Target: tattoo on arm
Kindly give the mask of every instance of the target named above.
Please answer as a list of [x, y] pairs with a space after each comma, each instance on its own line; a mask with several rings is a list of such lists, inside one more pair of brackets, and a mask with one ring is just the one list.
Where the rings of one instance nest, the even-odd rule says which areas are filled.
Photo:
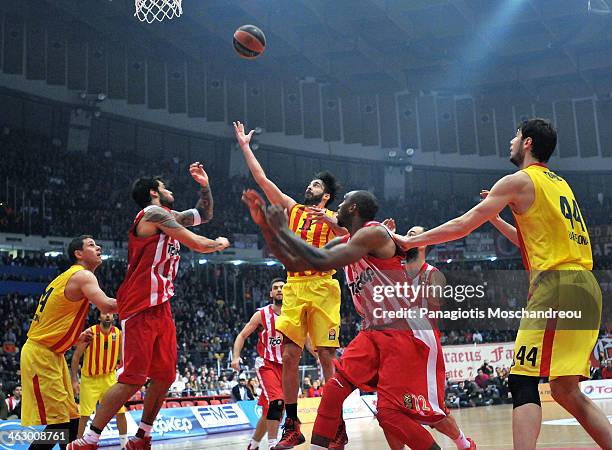
[[148, 222], [155, 223], [162, 225], [169, 228], [183, 228], [183, 225], [177, 221], [178, 217], [176, 217], [171, 213], [160, 207], [155, 207], [151, 208], [144, 214], [143, 219]]
[[297, 272], [307, 270], [311, 268], [304, 260], [298, 257], [292, 252], [290, 248], [283, 243], [278, 234], [273, 232], [269, 227], [265, 226], [261, 227], [264, 237], [269, 246], [272, 253], [277, 256], [280, 261], [284, 264], [287, 270]]
[[[186, 227], [197, 225], [209, 222], [213, 216], [213, 200], [210, 186], [200, 189], [200, 197], [194, 209], [179, 212], [174, 211], [174, 215], [178, 223]], [[195, 217], [199, 215], [199, 220]]]
[[212, 219], [213, 215], [213, 199], [211, 190], [209, 185], [200, 189], [200, 198], [196, 205], [196, 208], [199, 212], [202, 223], [207, 223]]

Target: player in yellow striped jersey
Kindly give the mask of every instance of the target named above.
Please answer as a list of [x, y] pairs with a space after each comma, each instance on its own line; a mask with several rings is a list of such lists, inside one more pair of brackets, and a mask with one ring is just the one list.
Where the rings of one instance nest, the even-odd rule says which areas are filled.
[[[99, 313], [99, 324], [94, 325], [89, 328], [93, 336], [91, 341], [87, 343], [78, 343], [72, 356], [71, 367], [72, 384], [75, 395], [79, 396], [79, 409], [80, 417], [78, 437], [82, 437], [86, 425], [89, 418], [95, 411], [98, 404], [108, 389], [117, 382], [116, 370], [122, 363], [122, 332], [113, 324], [114, 318], [113, 314]], [[127, 424], [125, 416], [125, 408], [122, 406], [117, 413], [117, 428], [119, 433], [122, 449], [127, 445]], [[80, 385], [78, 375], [80, 356], [84, 356], [81, 370]]]
[[[305, 441], [299, 427], [300, 423], [297, 415], [297, 400], [299, 379], [298, 368], [301, 355], [308, 335], [317, 351], [324, 376], [328, 381], [333, 375], [334, 369], [335, 348], [339, 347], [340, 303], [340, 290], [338, 281], [332, 278], [335, 270], [322, 272], [310, 271], [287, 273], [287, 282], [283, 289], [283, 311], [276, 324], [277, 330], [283, 334], [284, 338], [282, 385], [286, 404], [286, 418], [283, 436], [275, 448], [278, 449], [289, 448], [300, 444]], [[268, 179], [263, 169], [254, 155], [249, 145], [253, 132], [246, 134], [242, 123], [234, 122], [235, 135], [253, 177], [268, 199], [273, 204], [281, 205], [287, 211], [289, 226], [293, 233], [312, 246], [321, 248], [336, 237], [347, 233], [346, 229], [338, 225], [335, 213], [326, 208], [332, 203], [339, 188], [335, 178], [328, 172], [322, 172], [316, 175], [306, 189], [302, 205], [282, 192], [275, 183]]]
[[[525, 266], [529, 274], [530, 286], [526, 310], [535, 314], [547, 311], [578, 311], [582, 318], [569, 319], [559, 316], [552, 318], [522, 318], [516, 339], [514, 360], [509, 379], [509, 385], [513, 400], [513, 436], [515, 449], [528, 450], [535, 449], [542, 416], [538, 388], [539, 377], [549, 377], [552, 397], [579, 421], [586, 431], [601, 448], [612, 449], [612, 431], [606, 415], [579, 389], [579, 381], [589, 377], [589, 358], [597, 339], [601, 320], [602, 300], [601, 291], [591, 271], [593, 263], [590, 241], [583, 214], [567, 182], [547, 167], [547, 163], [556, 146], [557, 132], [549, 121], [535, 118], [522, 123], [510, 145], [510, 160], [518, 167], [518, 171], [499, 180], [490, 191], [483, 193], [484, 200], [463, 215], [420, 235], [411, 237], [396, 235], [396, 240], [404, 250], [460, 239], [488, 221], [492, 222], [503, 234], [520, 247]], [[516, 227], [499, 219], [498, 214], [506, 206], [511, 207]]]
[[[90, 235], [82, 235], [72, 240], [68, 246], [67, 255], [72, 265], [69, 269], [57, 276], [47, 287], [41, 297], [27, 335], [28, 337], [22, 349], [20, 359], [21, 381], [23, 391], [21, 424], [25, 426], [38, 425], [47, 425], [46, 430], [69, 430], [69, 436], [62, 436], [70, 441], [76, 438], [79, 416], [70, 380], [70, 376], [64, 353], [78, 342], [86, 342], [92, 339], [91, 331], [82, 332], [90, 302], [104, 312], [114, 313], [117, 309], [116, 300], [107, 296], [100, 288], [93, 271], [102, 263], [101, 249]], [[55, 444], [35, 443], [32, 448], [40, 449], [47, 448], [51, 449]]]

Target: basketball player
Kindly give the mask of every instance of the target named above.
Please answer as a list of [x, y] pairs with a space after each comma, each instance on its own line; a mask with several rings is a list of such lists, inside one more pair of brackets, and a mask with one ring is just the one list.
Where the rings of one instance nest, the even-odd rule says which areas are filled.
[[199, 161], [189, 167], [190, 174], [200, 186], [200, 198], [194, 209], [178, 212], [170, 209], [174, 201], [173, 194], [159, 177], [140, 178], [133, 184], [132, 197], [142, 209], [137, 215], [128, 233], [128, 267], [126, 276], [117, 293], [117, 300], [122, 329], [123, 366], [118, 373], [118, 382], [110, 388], [104, 396], [90, 427], [83, 437], [69, 444], [68, 450], [96, 450], [102, 430], [119, 409], [150, 377], [151, 381], [146, 393], [141, 422], [135, 438], [129, 439], [126, 450], [149, 449], [151, 444], [151, 429], [169, 388], [174, 381], [177, 358], [176, 347], [176, 331], [170, 308], [169, 300], [174, 294], [173, 282], [178, 269], [180, 244], [200, 253], [209, 253], [225, 249], [230, 244], [226, 238], [220, 237], [214, 240], [192, 233], [186, 227], [208, 222], [213, 215], [213, 201], [207, 174]]
[[236, 338], [233, 348], [233, 357], [231, 365], [234, 370], [239, 371], [241, 359], [240, 354], [246, 340], [253, 332], [259, 329], [259, 337], [257, 348], [259, 356], [256, 360], [255, 367], [258, 381], [262, 391], [257, 404], [262, 405], [262, 415], [258, 423], [247, 450], [258, 450], [261, 439], [268, 433], [268, 449], [273, 448], [277, 443], [277, 435], [284, 408], [282, 385], [282, 337], [276, 330], [275, 324], [280, 315], [283, 302], [283, 287], [285, 283], [283, 279], [275, 278], [271, 283], [270, 297], [272, 303], [256, 311]]
[[[95, 412], [97, 404], [101, 401], [104, 395], [117, 381], [116, 370], [122, 364], [121, 351], [121, 331], [113, 325], [114, 319], [113, 314], [99, 314], [99, 324], [89, 327], [93, 337], [91, 343], [81, 343], [76, 346], [71, 362], [72, 387], [75, 395], [79, 395], [79, 410], [80, 416], [78, 437], [82, 436], [89, 417]], [[127, 424], [125, 416], [125, 407], [121, 406], [116, 415], [118, 432], [122, 449], [127, 445]], [[84, 353], [84, 358], [79, 385], [78, 373], [80, 360]]]
[[[283, 435], [276, 449], [287, 449], [304, 442], [305, 438], [300, 431], [300, 424], [297, 414], [297, 400], [299, 380], [298, 368], [301, 355], [308, 335], [316, 349], [325, 379], [330, 379], [334, 371], [335, 350], [339, 345], [340, 301], [340, 290], [339, 283], [331, 277], [336, 272], [332, 269], [325, 271], [287, 271], [287, 283], [284, 287], [283, 312], [276, 325], [278, 331], [282, 333], [285, 339], [283, 354], [283, 386], [287, 417], [285, 421]], [[282, 206], [287, 213], [290, 228], [297, 237], [316, 247], [323, 247], [336, 236], [346, 234], [346, 230], [338, 225], [335, 215], [325, 207], [333, 202], [339, 187], [334, 177], [328, 171], [317, 174], [306, 189], [303, 204], [299, 204], [293, 199], [282, 192], [266, 175], [249, 146], [253, 131], [245, 135], [243, 123], [234, 122], [235, 134], [248, 166], [256, 182], [264, 192], [270, 203]]]
[[[436, 311], [440, 311], [440, 298], [435, 295], [436, 290], [430, 291], [429, 287], [438, 286], [443, 289], [446, 285], [446, 278], [437, 268], [426, 261], [426, 257], [431, 247], [423, 246], [413, 248], [407, 251], [404, 267], [409, 283], [412, 287], [414, 292], [418, 292], [418, 297], [410, 299], [416, 307]], [[448, 409], [444, 408], [446, 415], [444, 419], [430, 426], [449, 437], [455, 444], [459, 450], [476, 449], [476, 445], [472, 439], [465, 436]], [[422, 226], [413, 226], [407, 231], [406, 236], [414, 236], [424, 233], [427, 229]], [[435, 332], [436, 338], [439, 342], [439, 332], [436, 319], [430, 318], [430, 322]], [[395, 232], [395, 221], [391, 219], [383, 222], [391, 231]], [[445, 389], [445, 377], [437, 379], [440, 389]], [[445, 366], [443, 354], [440, 354], [438, 364]]]
[[[21, 384], [23, 388], [21, 426], [46, 425], [45, 430], [63, 432], [69, 429], [69, 434], [61, 436], [64, 443], [77, 437], [79, 413], [75, 401], [68, 368], [63, 354], [77, 343], [84, 343], [92, 338], [91, 330], [82, 332], [90, 302], [99, 308], [102, 313], [114, 313], [117, 309], [116, 300], [107, 296], [100, 288], [94, 272], [102, 262], [101, 249], [90, 235], [82, 235], [72, 240], [67, 247], [67, 256], [72, 265], [49, 284], [41, 296], [20, 356]], [[34, 442], [29, 448], [40, 450], [53, 448], [55, 443]], [[59, 445], [63, 449], [67, 448], [65, 443]]]
[[600, 289], [591, 271], [593, 262], [588, 232], [582, 213], [567, 182], [548, 168], [547, 163], [555, 148], [557, 139], [556, 131], [548, 120], [536, 118], [522, 123], [510, 145], [510, 160], [518, 167], [518, 171], [499, 180], [479, 204], [463, 215], [418, 236], [394, 236], [405, 250], [419, 246], [432, 245], [462, 238], [487, 221], [492, 220], [500, 226], [497, 215], [506, 206], [510, 206], [516, 223], [515, 230], [509, 225], [503, 229], [520, 246], [525, 266], [529, 273], [530, 283], [527, 311], [537, 313], [551, 309], [557, 311], [580, 311], [582, 319], [551, 318], [545, 319], [522, 318], [515, 343], [513, 366], [509, 378], [509, 386], [513, 400], [513, 435], [515, 449], [535, 449], [542, 416], [538, 387], [540, 377], [549, 377], [552, 397], [579, 421], [589, 435], [604, 449], [612, 449], [612, 431], [606, 415], [579, 389], [579, 380], [589, 378], [589, 356], [597, 340], [601, 317], [602, 298]]
[[345, 265], [347, 283], [357, 310], [363, 319], [362, 328], [358, 335], [349, 345], [336, 365], [336, 375], [326, 383], [313, 431], [311, 449], [326, 449], [331, 447], [340, 427], [343, 400], [357, 388], [368, 391], [378, 390], [378, 420], [385, 433], [393, 438], [389, 443], [393, 450], [403, 448], [405, 443], [415, 450], [428, 450], [439, 449], [432, 436], [419, 423], [436, 423], [445, 417], [443, 409], [444, 391], [437, 388], [436, 378], [444, 376], [444, 367], [437, 363], [441, 348], [427, 319], [396, 317], [397, 313], [411, 308], [409, 299], [400, 295], [398, 290], [380, 299], [376, 296], [390, 287], [403, 286], [407, 279], [401, 263], [402, 254], [393, 240], [392, 234], [385, 226], [373, 220], [378, 209], [376, 198], [368, 191], [354, 191], [347, 194], [338, 209], [338, 224], [347, 227], [350, 234], [336, 239], [322, 249], [318, 249], [295, 237], [287, 225], [286, 217], [278, 205], [271, 206], [265, 214], [263, 200], [253, 191], [247, 191], [243, 196], [255, 221], [261, 228], [267, 243], [289, 270], [326, 270]]

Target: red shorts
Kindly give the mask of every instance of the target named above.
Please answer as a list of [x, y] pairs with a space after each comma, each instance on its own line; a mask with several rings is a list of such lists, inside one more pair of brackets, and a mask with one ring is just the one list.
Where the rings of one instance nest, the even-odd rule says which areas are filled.
[[118, 372], [118, 382], [127, 384], [142, 385], [150, 378], [155, 381], [171, 383], [175, 380], [177, 359], [176, 331], [169, 302], [159, 304], [136, 314], [121, 322], [122, 330], [123, 365]]
[[445, 369], [443, 355], [439, 341], [433, 331], [374, 330], [366, 330], [360, 332], [345, 350], [340, 360], [336, 361], [336, 366], [339, 372], [356, 387], [364, 391], [378, 391], [377, 407], [399, 410], [421, 423], [434, 423], [444, 418], [448, 412], [444, 402]]
[[282, 386], [282, 365], [259, 357], [257, 358], [255, 366], [257, 378], [262, 391], [259, 397], [258, 404], [262, 406], [262, 417], [266, 417], [270, 403], [276, 400], [283, 400], [284, 398]]

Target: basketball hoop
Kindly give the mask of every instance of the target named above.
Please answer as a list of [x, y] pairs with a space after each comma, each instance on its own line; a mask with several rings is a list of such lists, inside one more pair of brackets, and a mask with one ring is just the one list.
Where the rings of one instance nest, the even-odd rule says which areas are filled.
[[142, 22], [152, 23], [156, 21], [162, 22], [165, 19], [172, 19], [176, 17], [180, 17], [182, 13], [181, 0], [135, 0], [135, 6], [136, 12], [133, 14]]

